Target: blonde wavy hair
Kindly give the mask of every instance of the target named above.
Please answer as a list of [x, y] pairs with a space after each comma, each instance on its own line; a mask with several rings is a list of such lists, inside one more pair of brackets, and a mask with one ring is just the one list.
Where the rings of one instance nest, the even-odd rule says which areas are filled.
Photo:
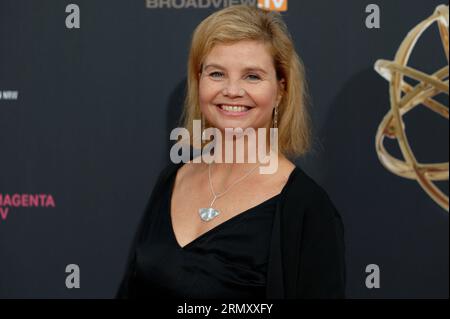
[[212, 14], [202, 21], [196, 28], [192, 36], [188, 62], [187, 89], [183, 112], [180, 121], [193, 137], [193, 119], [201, 119], [201, 113], [199, 103], [199, 80], [203, 61], [216, 44], [230, 44], [245, 40], [252, 40], [261, 41], [268, 45], [270, 52], [273, 57], [274, 65], [278, 80], [285, 79], [285, 84], [278, 110], [278, 149], [283, 155], [293, 158], [304, 154], [311, 148], [311, 128], [309, 115], [307, 109], [308, 95], [303, 62], [296, 52], [292, 38], [279, 12], [269, 11], [246, 5], [233, 5]]

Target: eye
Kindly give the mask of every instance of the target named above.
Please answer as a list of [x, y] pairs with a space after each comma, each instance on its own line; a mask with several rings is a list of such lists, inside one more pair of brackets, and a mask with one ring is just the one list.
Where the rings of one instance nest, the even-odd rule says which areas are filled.
[[258, 75], [254, 74], [249, 74], [248, 77], [250, 80], [255, 81], [255, 80], [259, 80], [261, 79]]
[[216, 72], [218, 71], [214, 72], [213, 72], [208, 75], [211, 76], [213, 78], [220, 78], [218, 77], [223, 76], [223, 73], [221, 72]]

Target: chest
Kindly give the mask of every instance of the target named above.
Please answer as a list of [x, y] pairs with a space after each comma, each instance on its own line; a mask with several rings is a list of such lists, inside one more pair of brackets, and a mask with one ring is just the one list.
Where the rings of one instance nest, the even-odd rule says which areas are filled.
[[[169, 206], [171, 222], [173, 228], [173, 232], [179, 245], [182, 247], [188, 244], [197, 238], [236, 217], [268, 202], [280, 193], [283, 185], [258, 183], [249, 181], [231, 189], [221, 196], [219, 195], [215, 200], [208, 184], [204, 185], [200, 183], [184, 183], [175, 184], [173, 188]], [[198, 209], [212, 207], [218, 211], [219, 215], [211, 220], [206, 222], [201, 219], [199, 213]]]
[[276, 200], [272, 200], [255, 208], [242, 213], [217, 226], [186, 244], [177, 245], [167, 212], [168, 194], [165, 193], [159, 209], [155, 212], [151, 229], [137, 251], [136, 266], [140, 285], [144, 285], [146, 291], [150, 291], [156, 296], [207, 298], [237, 298], [264, 297], [266, 289], [266, 277], [273, 223], [273, 212]]

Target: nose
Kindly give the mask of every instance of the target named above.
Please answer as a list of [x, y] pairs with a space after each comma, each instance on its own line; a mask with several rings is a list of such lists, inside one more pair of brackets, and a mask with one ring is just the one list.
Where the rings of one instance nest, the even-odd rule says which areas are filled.
[[242, 97], [245, 93], [245, 92], [239, 85], [238, 81], [228, 81], [227, 85], [223, 88], [222, 92], [224, 96], [233, 97]]

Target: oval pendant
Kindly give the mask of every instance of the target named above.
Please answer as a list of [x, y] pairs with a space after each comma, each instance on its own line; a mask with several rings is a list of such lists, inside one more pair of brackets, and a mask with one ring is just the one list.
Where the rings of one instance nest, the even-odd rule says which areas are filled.
[[221, 213], [217, 210], [211, 207], [208, 208], [200, 208], [199, 211], [200, 218], [204, 221], [209, 221], [213, 219]]

